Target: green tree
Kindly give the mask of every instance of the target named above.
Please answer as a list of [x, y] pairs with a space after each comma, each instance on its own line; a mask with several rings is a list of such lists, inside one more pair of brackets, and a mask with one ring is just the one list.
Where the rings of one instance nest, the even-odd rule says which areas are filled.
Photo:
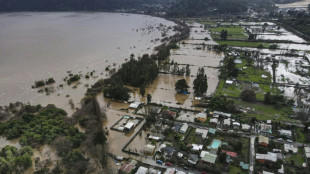
[[274, 102], [274, 101], [273, 97], [270, 92], [269, 90], [264, 96], [264, 103], [269, 104], [275, 103]]
[[143, 84], [140, 88], [140, 93], [144, 98], [145, 92], [145, 86]]
[[243, 91], [242, 91], [240, 95], [240, 98], [243, 100], [251, 102], [256, 100], [256, 94], [254, 90], [247, 89]]
[[188, 64], [186, 67], [186, 76], [190, 76], [190, 68]]
[[176, 91], [181, 93], [184, 92], [188, 92], [188, 89], [189, 87], [185, 79], [181, 79], [177, 81], [175, 85], [175, 89]]
[[151, 94], [147, 94], [147, 102], [150, 103], [152, 99], [152, 95]]
[[196, 78], [193, 82], [194, 93], [198, 96], [201, 96], [207, 92], [208, 86], [207, 80], [207, 76], [204, 71], [204, 68], [202, 67], [203, 68], [199, 68], [197, 74]]
[[216, 95], [212, 96], [212, 97], [210, 101], [209, 107], [213, 109], [214, 110], [220, 110], [224, 112], [234, 112], [235, 110], [235, 106], [233, 101], [229, 100], [224, 96]]
[[220, 37], [222, 40], [226, 40], [228, 35], [228, 34], [227, 30], [224, 30], [224, 28], [221, 32]]
[[113, 98], [111, 99], [119, 100], [128, 101], [130, 97], [129, 92], [130, 90], [122, 85], [120, 84], [115, 84], [110, 86], [106, 88], [105, 88], [104, 92], [104, 96], [108, 98]]
[[237, 77], [238, 75], [238, 69], [236, 67], [235, 59], [231, 57], [229, 57], [228, 59], [227, 57], [227, 62], [225, 67], [227, 72], [227, 75], [231, 77]]

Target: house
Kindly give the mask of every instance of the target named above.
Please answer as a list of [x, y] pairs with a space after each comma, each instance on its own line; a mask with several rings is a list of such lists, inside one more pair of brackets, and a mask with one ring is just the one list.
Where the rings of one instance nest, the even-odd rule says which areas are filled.
[[161, 144], [156, 151], [162, 153], [166, 147], [168, 145], [164, 144]]
[[129, 163], [124, 163], [119, 170], [119, 173], [122, 174], [130, 174], [133, 170], [135, 167], [137, 163], [138, 162], [134, 160], [130, 160], [132, 161], [128, 164]]
[[269, 142], [269, 138], [261, 135], [258, 137], [258, 144], [262, 146], [268, 146]]
[[213, 114], [213, 115], [217, 115], [221, 116], [225, 118], [230, 118], [231, 116], [231, 114], [230, 113], [226, 113], [218, 111], [214, 111]]
[[201, 122], [205, 122], [207, 118], [207, 114], [203, 113], [199, 113], [198, 115], [197, 113], [196, 119], [200, 121]]
[[214, 164], [217, 158], [217, 155], [213, 154], [212, 154], [208, 152], [209, 153], [205, 153], [204, 157], [202, 159], [203, 163], [210, 164]]
[[159, 116], [160, 112], [161, 112], [161, 108], [157, 107], [153, 107], [151, 108], [150, 109], [150, 115], [153, 116]]
[[130, 104], [129, 107], [130, 108], [136, 109], [142, 104], [139, 102], [134, 102]]
[[148, 168], [141, 166], [140, 166], [135, 174], [148, 174]]
[[231, 120], [229, 119], [224, 119], [223, 126], [228, 127], [230, 127], [231, 123]]
[[261, 154], [257, 153], [256, 156], [256, 161], [258, 161], [262, 163], [269, 162], [276, 162], [277, 160], [277, 156], [279, 156], [275, 153], [268, 152], [267, 154]]
[[306, 158], [310, 158], [310, 147], [304, 147], [305, 152], [306, 156]]
[[267, 124], [272, 124], [272, 120], [267, 120]]
[[204, 139], [207, 137], [208, 131], [209, 130], [197, 128], [195, 132], [197, 136], [198, 135], [201, 135], [203, 140]]
[[211, 119], [210, 120], [210, 124], [217, 125], [218, 121], [218, 119], [217, 118], [213, 118]]
[[246, 124], [241, 124], [242, 130], [250, 130], [250, 125]]
[[183, 123], [182, 127], [181, 127], [179, 132], [184, 134], [184, 132], [185, 134], [188, 128], [188, 124], [187, 123]]
[[151, 168], [148, 169], [148, 174], [160, 174], [161, 172], [161, 171]]
[[167, 168], [164, 173], [165, 174], [174, 174], [176, 170], [175, 168]]
[[125, 126], [124, 127], [125, 132], [126, 131], [130, 131], [134, 128], [135, 124], [132, 122], [127, 122]]
[[163, 110], [165, 111], [162, 111], [162, 117], [166, 119], [171, 119], [171, 120], [175, 118], [177, 113], [172, 111], [167, 110]]
[[233, 81], [231, 80], [226, 80], [225, 84], [226, 83], [228, 85], [232, 85], [233, 83]]
[[202, 150], [203, 146], [203, 145], [196, 144], [192, 144], [192, 149], [190, 150], [194, 151], [197, 151]]
[[260, 132], [265, 133], [272, 134], [272, 125], [262, 123], [261, 125], [260, 123]]
[[154, 152], [156, 147], [153, 145], [149, 144], [145, 146], [144, 149], [144, 153], [150, 155], [152, 155]]
[[196, 165], [198, 161], [198, 155], [192, 154], [190, 154], [188, 159], [188, 163], [192, 165]]
[[239, 129], [240, 127], [240, 123], [238, 122], [233, 122], [233, 128], [235, 129]]
[[282, 130], [279, 130], [280, 135], [290, 138], [292, 137], [292, 132], [290, 130], [286, 130], [280, 129]]
[[173, 127], [172, 126], [172, 130], [176, 131], [174, 132], [179, 132], [179, 131], [182, 126], [183, 125], [179, 123], [175, 123]]
[[165, 157], [169, 158], [173, 156], [173, 154], [175, 151], [173, 147], [167, 146], [164, 148], [164, 153]]
[[155, 126], [158, 130], [159, 129], [162, 127], [163, 123], [164, 122], [160, 119], [158, 119], [157, 121], [156, 119]]
[[294, 144], [284, 144], [284, 151], [288, 153], [291, 152], [296, 154], [298, 151], [298, 147], [293, 145]]
[[235, 152], [228, 151], [224, 150], [222, 150], [222, 152], [227, 154], [227, 155], [235, 158], [236, 156], [237, 158], [237, 153]]

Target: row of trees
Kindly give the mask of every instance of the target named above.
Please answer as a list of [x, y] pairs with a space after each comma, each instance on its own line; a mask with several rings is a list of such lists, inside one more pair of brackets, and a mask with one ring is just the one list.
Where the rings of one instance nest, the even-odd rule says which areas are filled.
[[[207, 80], [207, 76], [204, 71], [204, 68], [199, 68], [197, 74], [196, 78], [193, 82], [193, 86], [194, 92], [197, 96], [201, 96], [207, 92], [208, 86]], [[180, 79], [182, 80], [178, 80], [175, 85], [175, 90], [180, 93], [187, 93], [189, 87], [185, 79]]]
[[129, 62], [124, 63], [120, 69], [114, 74], [111, 77], [109, 81], [110, 85], [104, 89], [104, 96], [108, 98], [112, 98], [112, 99], [125, 101], [129, 100], [130, 96], [129, 94], [130, 90], [123, 85], [127, 85], [136, 87], [140, 87], [140, 92], [143, 97], [145, 94], [145, 89], [158, 75], [158, 67], [156, 63], [153, 59], [150, 58], [148, 54], [143, 55], [141, 59], [139, 56], [138, 60], [135, 59], [133, 53], [130, 57], [130, 58]]

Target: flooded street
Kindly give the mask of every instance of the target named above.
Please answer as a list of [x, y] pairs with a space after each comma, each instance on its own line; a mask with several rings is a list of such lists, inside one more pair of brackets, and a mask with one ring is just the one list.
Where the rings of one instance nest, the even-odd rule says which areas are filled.
[[277, 7], [282, 8], [301, 8], [306, 9], [310, 3], [310, 0], [302, 0], [300, 1], [288, 4], [276, 4]]
[[[50, 13], [0, 13], [0, 105], [7, 105], [11, 102], [19, 101], [45, 105], [45, 104], [52, 103], [67, 110], [71, 115], [70, 106], [68, 102], [71, 98], [77, 107], [80, 100], [86, 91], [85, 84], [92, 84], [98, 79], [92, 79], [88, 80], [81, 78], [82, 83], [76, 89], [72, 90], [73, 85], [70, 86], [64, 85], [64, 88], [57, 88], [57, 86], [64, 83], [62, 79], [68, 75], [67, 71], [71, 71], [72, 74], [79, 74], [84, 75], [95, 70], [94, 76], [105, 77], [105, 68], [110, 65], [112, 68], [116, 68], [127, 59], [132, 52], [137, 56], [147, 53], [152, 53], [155, 46], [161, 44], [162, 34], [165, 33], [170, 36], [174, 33], [170, 27], [175, 25], [174, 23], [160, 18], [142, 15], [114, 13], [98, 13], [52, 12]], [[57, 82], [53, 85], [57, 92], [48, 96], [36, 92], [38, 89], [31, 88], [35, 81], [47, 79], [53, 77]]]

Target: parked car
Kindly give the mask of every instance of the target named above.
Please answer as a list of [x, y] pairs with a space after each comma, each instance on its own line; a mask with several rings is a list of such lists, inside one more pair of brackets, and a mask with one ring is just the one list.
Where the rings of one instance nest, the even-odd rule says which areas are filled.
[[278, 141], [283, 141], [283, 139], [282, 138], [278, 138]]
[[170, 166], [172, 166], [172, 163], [168, 162], [166, 162], [165, 165]]
[[156, 163], [158, 164], [162, 164], [164, 162], [160, 160], [157, 160]]
[[289, 139], [285, 140], [290, 143], [294, 142], [293, 141]]

